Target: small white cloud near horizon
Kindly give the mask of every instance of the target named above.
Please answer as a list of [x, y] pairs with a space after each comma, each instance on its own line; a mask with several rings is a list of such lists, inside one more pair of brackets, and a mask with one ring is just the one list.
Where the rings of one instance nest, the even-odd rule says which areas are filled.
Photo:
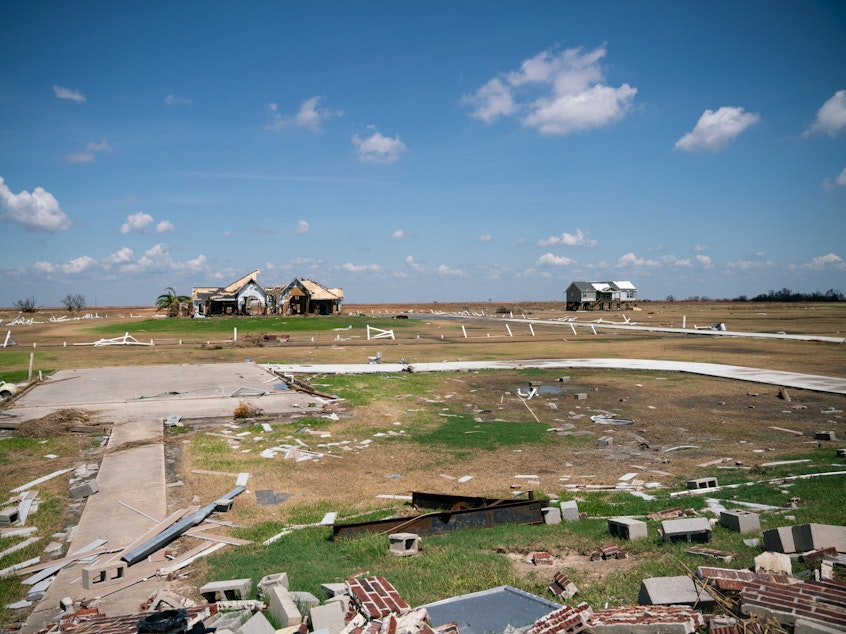
[[462, 269], [458, 268], [453, 268], [445, 264], [442, 264], [437, 267], [436, 271], [438, 275], [442, 276], [455, 277], [464, 277], [467, 275]]
[[833, 189], [838, 186], [846, 187], [846, 168], [844, 168], [837, 177], [833, 179], [826, 177], [823, 182], [823, 187], [826, 189]]
[[659, 261], [637, 257], [635, 253], [629, 252], [620, 257], [615, 265], [620, 268], [653, 268], [661, 265]]
[[791, 270], [822, 271], [829, 270], [846, 270], [846, 262], [839, 256], [833, 253], [829, 253], [826, 255], [812, 258], [810, 262], [797, 265], [793, 264], [788, 267]]
[[296, 235], [306, 235], [310, 233], [310, 226], [308, 222], [304, 220], [299, 220], [296, 226], [295, 231]]
[[816, 118], [812, 126], [803, 133], [803, 137], [808, 137], [818, 133], [825, 134], [833, 138], [842, 132], [846, 131], [846, 90], [839, 90], [821, 106], [817, 113]]
[[551, 253], [546, 253], [538, 258], [537, 265], [548, 266], [571, 266], [576, 264], [576, 260], [562, 256], [557, 256]]
[[420, 271], [424, 270], [424, 267], [416, 262], [413, 257], [409, 255], [405, 258], [405, 262], [411, 269], [416, 271]]
[[576, 233], [572, 234], [564, 232], [559, 236], [552, 236], [549, 238], [539, 240], [536, 244], [543, 247], [562, 245], [563, 246], [571, 246], [594, 247], [598, 245], [597, 240], [588, 238], [586, 234], [582, 230], [577, 228]]
[[408, 237], [408, 234], [402, 229], [398, 229], [391, 233], [391, 239], [396, 239], [394, 240], [402, 239]]
[[[522, 124], [546, 135], [560, 135], [604, 127], [620, 120], [632, 109], [637, 90], [626, 83], [616, 88], [603, 83], [604, 75], [600, 62], [606, 56], [606, 48], [602, 46], [587, 52], [581, 47], [562, 50], [548, 49], [523, 62], [519, 70], [500, 74], [490, 80], [474, 93], [462, 96], [461, 103], [473, 107], [470, 116], [489, 124], [499, 118], [523, 113]], [[538, 97], [536, 92], [539, 88], [544, 92]]]
[[54, 84], [52, 88], [55, 95], [59, 99], [71, 101], [77, 103], [86, 103], [86, 98], [80, 91], [71, 89]]
[[776, 266], [775, 262], [764, 259], [764, 253], [756, 253], [754, 257], [758, 259], [751, 259], [743, 258], [727, 263], [726, 266], [729, 270], [734, 270], [745, 271], [770, 269]]
[[369, 125], [368, 136], [363, 137], [358, 134], [353, 135], [352, 142], [355, 147], [358, 158], [364, 162], [391, 164], [396, 162], [401, 154], [407, 150], [406, 146], [400, 139], [398, 135], [394, 138], [386, 137]]
[[32, 268], [38, 273], [47, 274], [61, 273], [67, 275], [77, 275], [86, 272], [96, 265], [96, 260], [89, 256], [85, 255], [73, 259], [63, 263], [56, 264], [44, 261], [36, 261]]
[[703, 268], [708, 269], [713, 269], [713, 264], [711, 258], [708, 256], [700, 253], [696, 255], [696, 260]]
[[268, 104], [267, 109], [271, 120], [267, 126], [268, 130], [277, 131], [287, 127], [301, 127], [317, 132], [321, 131], [323, 122], [343, 116], [343, 110], [324, 108], [319, 106], [322, 97], [316, 96], [302, 102], [298, 112], [292, 116], [287, 116], [280, 113], [278, 104], [274, 101]]
[[100, 143], [89, 142], [83, 151], [68, 155], [67, 158], [68, 162], [73, 163], [91, 163], [95, 161], [95, 152], [112, 152], [111, 148], [106, 140], [102, 140]]
[[729, 146], [746, 129], [760, 120], [760, 114], [745, 112], [742, 107], [721, 107], [717, 111], [707, 110], [702, 114], [692, 131], [686, 134], [676, 142], [675, 148], [690, 152], [705, 151], [718, 152]]
[[188, 105], [192, 105], [192, 100], [189, 98], [182, 97], [170, 94], [164, 98], [164, 104], [168, 106]]
[[159, 234], [170, 232], [174, 231], [174, 226], [172, 222], [168, 220], [161, 220], [157, 225], [155, 231]]
[[131, 262], [134, 258], [134, 251], [128, 247], [122, 247], [121, 249], [107, 256], [102, 260], [105, 265], [120, 264], [125, 264]]
[[120, 234], [128, 234], [133, 232], [138, 233], [142, 233], [146, 231], [149, 226], [153, 223], [154, 219], [152, 216], [144, 212], [139, 211], [133, 214], [130, 214], [120, 228]]
[[56, 198], [41, 187], [36, 187], [32, 193], [25, 191], [15, 194], [6, 186], [4, 178], [0, 176], [0, 221], [4, 220], [20, 226], [28, 231], [53, 233], [58, 230], [68, 230], [71, 226], [71, 220], [61, 208]]
[[370, 273], [381, 271], [381, 267], [376, 264], [362, 264], [358, 265], [348, 262], [340, 266], [340, 269], [348, 272], [355, 273], [367, 272]]
[[479, 236], [478, 236], [476, 240], [477, 241], [483, 243], [488, 242], [492, 240], [492, 236], [489, 234], [483, 234]]

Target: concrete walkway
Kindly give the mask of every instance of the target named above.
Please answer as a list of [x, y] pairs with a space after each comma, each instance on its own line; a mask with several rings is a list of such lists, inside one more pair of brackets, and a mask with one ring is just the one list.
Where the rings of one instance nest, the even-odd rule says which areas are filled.
[[568, 369], [577, 368], [600, 369], [620, 369], [683, 372], [816, 391], [846, 394], [846, 379], [840, 378], [720, 364], [642, 359], [627, 359], [598, 358], [590, 359], [524, 360], [498, 361], [471, 361], [403, 364], [391, 363], [369, 364], [302, 365], [290, 364], [266, 364], [274, 370], [288, 374], [311, 374], [326, 373], [333, 374], [397, 373], [402, 371], [423, 372], [536, 368], [541, 369]]
[[[162, 419], [177, 413], [185, 418], [230, 417], [241, 400], [248, 400], [268, 413], [301, 412], [315, 403], [314, 397], [299, 392], [273, 390], [276, 382], [266, 369], [251, 363], [173, 366], [125, 367], [60, 371], [18, 399], [11, 411], [21, 421], [37, 418], [65, 407], [96, 411], [96, 420], [113, 422], [108, 453], [103, 457], [97, 476], [98, 493], [88, 497], [66, 553], [72, 553], [98, 540], [107, 540], [104, 547], [122, 549], [154, 527], [168, 516], [166, 472]], [[108, 616], [131, 614], [157, 590], [167, 586], [166, 580], [154, 575], [165, 562], [147, 560], [128, 567], [125, 580], [138, 582], [111, 595], [109, 585], [93, 591], [83, 589], [81, 579], [83, 564], [74, 564], [61, 570], [26, 622], [24, 633], [39, 631], [61, 613], [60, 602], [64, 597], [92, 599], [99, 593], [106, 595], [97, 607]], [[201, 503], [206, 504], [235, 487], [234, 481], [221, 484], [222, 490], [208, 492]], [[239, 388], [267, 391], [260, 397], [232, 397]], [[98, 564], [120, 555], [116, 553], [101, 555]]]

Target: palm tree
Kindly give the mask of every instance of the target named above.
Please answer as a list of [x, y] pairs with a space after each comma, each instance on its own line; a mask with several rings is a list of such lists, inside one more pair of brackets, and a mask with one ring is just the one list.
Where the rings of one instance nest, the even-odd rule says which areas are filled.
[[158, 297], [156, 301], [157, 312], [163, 310], [167, 310], [167, 317], [178, 317], [182, 306], [191, 301], [190, 296], [181, 295], [177, 295], [173, 287], [167, 287], [166, 292]]

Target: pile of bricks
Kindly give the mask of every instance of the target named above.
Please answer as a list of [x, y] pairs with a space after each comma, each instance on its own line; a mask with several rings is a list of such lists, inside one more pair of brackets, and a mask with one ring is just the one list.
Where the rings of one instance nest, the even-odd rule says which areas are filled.
[[403, 613], [409, 611], [410, 607], [402, 598], [392, 584], [383, 577], [355, 578], [348, 581], [349, 594], [360, 612], [369, 619], [377, 619], [393, 613]]
[[547, 588], [556, 596], [562, 599], [569, 599], [579, 593], [577, 586], [567, 576], [560, 572], [557, 572], [554, 577], [553, 581]]
[[539, 566], [550, 566], [554, 565], [554, 559], [550, 552], [544, 551], [538, 551], [531, 554], [531, 560], [534, 565]]
[[615, 544], [601, 546], [601, 550], [593, 552], [590, 556], [591, 561], [614, 559], [628, 559], [628, 553], [625, 549], [621, 549]]
[[575, 634], [584, 630], [593, 612], [590, 606], [584, 602], [575, 607], [566, 606], [552, 612], [537, 620], [528, 631], [528, 634]]
[[745, 569], [738, 570], [732, 569], [701, 566], [697, 568], [695, 573], [697, 578], [715, 585], [720, 590], [724, 592], [739, 592], [747, 583], [762, 582], [760, 581], [782, 584], [790, 584], [791, 578], [786, 574], [772, 574], [760, 572], [756, 573]]
[[774, 618], [785, 625], [795, 625], [798, 620], [824, 624], [832, 628], [846, 630], [846, 583], [834, 581], [806, 582], [785, 585], [769, 582], [759, 581], [746, 583], [741, 591], [741, 609], [743, 613]]
[[611, 608], [596, 611], [588, 621], [588, 625], [594, 634], [601, 634], [625, 631], [641, 631], [644, 626], [651, 626], [655, 631], [692, 634], [704, 625], [704, 618], [701, 612], [695, 609], [681, 606], [665, 606], [652, 605], [648, 606], [631, 606]]

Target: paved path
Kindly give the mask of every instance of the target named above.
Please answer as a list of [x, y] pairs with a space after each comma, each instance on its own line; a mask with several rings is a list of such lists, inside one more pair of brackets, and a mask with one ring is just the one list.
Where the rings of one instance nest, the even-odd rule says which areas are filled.
[[598, 358], [590, 359], [524, 360], [500, 361], [471, 361], [403, 364], [391, 363], [369, 364], [341, 364], [329, 365], [307, 364], [303, 365], [266, 364], [275, 370], [290, 374], [326, 373], [349, 374], [382, 373], [395, 373], [404, 371], [425, 372], [495, 369], [521, 369], [525, 368], [558, 369], [581, 368], [646, 370], [691, 373], [817, 391], [846, 394], [846, 379], [840, 378], [720, 364], [642, 359], [627, 359]]
[[[97, 476], [98, 493], [88, 497], [67, 552], [78, 550], [96, 540], [107, 539], [106, 547], [123, 548], [166, 518], [168, 510], [162, 420], [171, 414], [179, 414], [186, 418], [230, 417], [241, 399], [231, 394], [242, 387], [268, 391], [266, 395], [250, 400], [267, 413], [301, 412], [315, 401], [313, 397], [298, 392], [273, 390], [275, 382], [266, 369], [251, 363], [106, 368], [60, 371], [18, 399], [11, 411], [22, 421], [40, 417], [64, 407], [96, 410], [96, 420], [114, 422], [108, 447], [112, 450], [103, 457]], [[99, 593], [107, 594], [111, 588], [107, 586], [95, 591], [83, 589], [81, 581], [82, 565], [77, 564], [61, 570], [25, 624], [24, 633], [40, 630], [60, 613], [59, 602], [63, 597], [92, 598]], [[153, 575], [163, 562], [144, 561], [127, 568], [126, 581], [152, 578], [105, 597], [97, 607], [109, 616], [135, 613], [153, 592], [166, 586], [166, 581]], [[208, 503], [235, 487], [234, 481], [221, 484], [222, 490], [207, 493], [202, 502]], [[99, 560], [100, 564], [114, 555], [104, 555]]]

